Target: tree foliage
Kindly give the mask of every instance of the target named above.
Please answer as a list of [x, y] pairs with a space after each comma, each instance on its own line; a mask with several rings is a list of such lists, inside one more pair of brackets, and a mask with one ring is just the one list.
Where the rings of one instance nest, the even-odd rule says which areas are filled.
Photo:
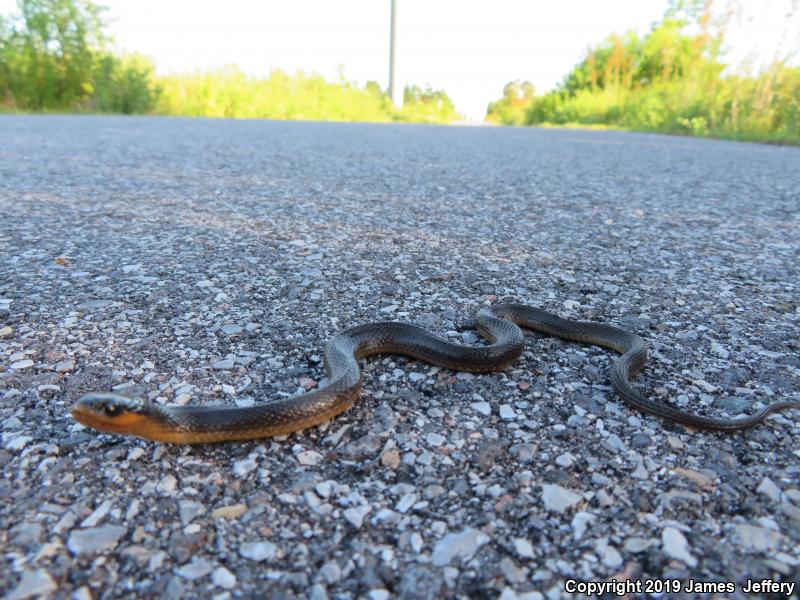
[[800, 69], [776, 60], [765, 72], [752, 76], [737, 75], [726, 70], [720, 50], [724, 37], [724, 29], [712, 22], [709, 2], [702, 0], [677, 0], [672, 2], [664, 17], [642, 38], [631, 32], [621, 35], [613, 34], [587, 52], [583, 59], [565, 77], [560, 87], [523, 105], [518, 102], [515, 111], [506, 89], [502, 99], [490, 105], [487, 119], [507, 124], [562, 124], [605, 125], [632, 129], [747, 139], [800, 143], [798, 116], [800, 105]]
[[0, 17], [0, 108], [7, 110], [42, 111], [81, 111], [123, 113], [154, 113], [172, 115], [286, 119], [448, 122], [458, 117], [451, 100], [444, 91], [412, 86], [405, 90], [405, 107], [397, 110], [377, 83], [370, 82], [362, 88], [340, 77], [338, 82], [328, 82], [321, 75], [300, 73], [293, 75], [277, 70], [264, 79], [248, 76], [234, 66], [208, 71], [158, 77], [149, 58], [136, 54], [115, 54], [108, 49], [110, 41], [104, 33], [103, 10], [89, 0], [18, 0], [19, 15]]

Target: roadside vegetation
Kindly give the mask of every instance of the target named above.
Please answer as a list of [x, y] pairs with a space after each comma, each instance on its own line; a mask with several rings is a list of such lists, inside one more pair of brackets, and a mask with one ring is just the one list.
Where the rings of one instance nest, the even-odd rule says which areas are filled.
[[405, 89], [403, 109], [397, 109], [376, 82], [370, 82], [362, 87], [342, 79], [332, 83], [319, 75], [303, 73], [290, 74], [277, 70], [266, 77], [249, 76], [233, 66], [208, 71], [159, 76], [150, 58], [137, 54], [120, 54], [111, 50], [112, 41], [106, 33], [103, 9], [89, 0], [18, 0], [18, 15], [0, 15], [0, 112], [66, 112], [148, 114], [218, 117], [357, 121], [406, 121], [435, 123], [452, 122], [460, 117], [446, 92], [414, 86]]
[[754, 141], [800, 144], [800, 68], [777, 59], [763, 73], [741, 74], [723, 61], [724, 27], [712, 24], [709, 2], [674, 2], [663, 18], [642, 38], [631, 32], [621, 35], [614, 34], [587, 52], [583, 60], [570, 71], [556, 90], [537, 96], [531, 83], [517, 81], [507, 84], [500, 99], [489, 105], [486, 119], [493, 122], [509, 125], [593, 126]]

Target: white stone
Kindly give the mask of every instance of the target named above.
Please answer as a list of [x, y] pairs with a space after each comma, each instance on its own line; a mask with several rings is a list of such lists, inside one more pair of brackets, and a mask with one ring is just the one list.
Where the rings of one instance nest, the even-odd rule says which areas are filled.
[[213, 584], [224, 589], [231, 589], [236, 586], [237, 579], [234, 574], [224, 567], [220, 566], [213, 570], [211, 577]]
[[181, 577], [190, 580], [194, 580], [202, 578], [211, 573], [214, 567], [210, 562], [205, 559], [195, 557], [191, 562], [175, 569], [175, 573]]
[[68, 549], [75, 555], [94, 554], [109, 550], [114, 548], [127, 531], [126, 527], [115, 525], [106, 525], [99, 527], [91, 528], [74, 531], [70, 533], [67, 544]]
[[546, 484], [542, 486], [542, 499], [547, 510], [555, 512], [562, 513], [583, 500], [583, 496], [571, 490], [556, 484]]
[[96, 526], [108, 513], [112, 507], [112, 501], [106, 500], [99, 506], [87, 517], [81, 522], [80, 526], [84, 528]]
[[432, 559], [433, 564], [437, 566], [444, 566], [448, 565], [455, 559], [467, 560], [471, 559], [480, 547], [490, 541], [489, 536], [479, 530], [472, 528], [467, 528], [459, 533], [452, 533], [447, 535], [438, 542], [434, 548]]
[[502, 404], [499, 408], [499, 414], [502, 419], [507, 420], [512, 420], [516, 418], [516, 413], [511, 405], [507, 404]]
[[662, 544], [664, 552], [670, 557], [680, 561], [691, 567], [697, 566], [697, 560], [690, 552], [688, 542], [684, 536], [677, 528], [667, 526], [662, 532]]
[[580, 540], [583, 536], [589, 523], [595, 519], [595, 516], [590, 513], [582, 511], [578, 511], [575, 515], [572, 521], [571, 525], [573, 529], [573, 537], [575, 541]]
[[277, 546], [271, 542], [262, 541], [260, 542], [250, 542], [242, 543], [239, 548], [239, 554], [243, 557], [258, 562], [272, 559], [276, 556], [277, 550]]
[[57, 584], [45, 569], [39, 569], [34, 571], [24, 571], [16, 588], [9, 594], [5, 596], [5, 600], [25, 600], [29, 598], [40, 597], [46, 597], [57, 590]]
[[761, 493], [774, 502], [780, 502], [781, 496], [781, 489], [768, 477], [764, 477], [757, 489], [757, 492]]
[[356, 528], [360, 528], [366, 515], [370, 512], [371, 508], [369, 505], [366, 504], [347, 509], [343, 513], [344, 518]]
[[534, 552], [532, 544], [527, 540], [520, 538], [516, 538], [514, 541], [514, 547], [516, 552], [520, 557], [527, 558], [534, 558]]
[[324, 457], [316, 451], [309, 450], [300, 452], [295, 456], [300, 464], [306, 466], [315, 466], [324, 460]]

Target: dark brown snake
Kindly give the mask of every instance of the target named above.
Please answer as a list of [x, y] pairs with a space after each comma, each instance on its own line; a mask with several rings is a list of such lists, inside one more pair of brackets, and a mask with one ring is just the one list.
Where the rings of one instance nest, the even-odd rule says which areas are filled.
[[643, 339], [633, 333], [602, 323], [568, 320], [530, 306], [518, 304], [497, 304], [481, 310], [474, 321], [475, 327], [491, 344], [480, 347], [470, 347], [454, 344], [417, 326], [395, 322], [376, 322], [353, 327], [337, 334], [327, 344], [324, 355], [327, 383], [318, 389], [303, 395], [248, 407], [162, 406], [146, 401], [108, 393], [91, 393], [83, 396], [71, 407], [75, 420], [102, 431], [131, 435], [158, 441], [189, 444], [251, 439], [291, 433], [325, 422], [350, 407], [360, 394], [363, 379], [357, 360], [371, 355], [388, 353], [405, 355], [445, 368], [479, 373], [499, 370], [516, 360], [524, 350], [524, 336], [521, 327], [566, 340], [600, 346], [620, 353], [611, 370], [610, 382], [624, 400], [639, 410], [695, 428], [729, 432], [754, 427], [774, 412], [800, 407], [800, 401], [784, 401], [771, 404], [752, 415], [735, 419], [723, 419], [694, 415], [670, 406], [644, 398], [632, 386], [630, 381], [645, 365], [648, 353]]

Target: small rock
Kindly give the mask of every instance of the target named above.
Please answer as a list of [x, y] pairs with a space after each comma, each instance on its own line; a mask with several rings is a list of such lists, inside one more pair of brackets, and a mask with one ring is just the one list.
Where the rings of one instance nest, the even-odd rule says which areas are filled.
[[491, 405], [487, 402], [475, 402], [470, 404], [470, 407], [475, 411], [479, 413], [487, 416], [491, 415]]
[[9, 368], [13, 370], [23, 370], [31, 367], [34, 365], [34, 361], [30, 359], [24, 359], [11, 363]]
[[697, 566], [697, 559], [690, 553], [688, 543], [686, 539], [683, 535], [677, 528], [667, 526], [662, 532], [662, 544], [664, 552], [670, 557], [680, 561], [691, 567]]
[[426, 442], [430, 445], [436, 447], [440, 446], [446, 441], [445, 437], [437, 433], [432, 432], [425, 435]]
[[5, 446], [7, 450], [15, 451], [23, 449], [33, 438], [29, 436], [25, 435], [19, 435], [12, 438], [6, 442]]
[[246, 504], [237, 504], [233, 505], [228, 505], [217, 508], [211, 513], [211, 517], [215, 519], [219, 518], [234, 519], [238, 518], [246, 512], [247, 508]]
[[734, 530], [738, 538], [740, 543], [745, 549], [757, 552], [768, 552], [777, 550], [780, 547], [783, 537], [778, 531], [761, 527], [745, 524], [734, 525]]
[[768, 477], [764, 477], [757, 489], [757, 492], [761, 493], [774, 502], [780, 502], [781, 498], [781, 489]]
[[653, 545], [654, 541], [653, 539], [650, 539], [638, 537], [629, 537], [624, 544], [624, 549], [628, 552], [634, 553], [638, 553], [642, 552]]
[[251, 472], [256, 469], [258, 465], [255, 457], [251, 455], [244, 459], [235, 461], [233, 465], [233, 469], [234, 474], [241, 478], [246, 477]]
[[75, 369], [75, 362], [71, 360], [68, 360], [57, 363], [54, 368], [56, 372], [63, 373], [70, 372]]
[[228, 370], [233, 369], [235, 363], [233, 358], [229, 358], [227, 359], [221, 360], [212, 364], [212, 368], [216, 370]]
[[75, 555], [84, 555], [100, 553], [114, 548], [127, 531], [125, 527], [116, 525], [106, 525], [104, 526], [74, 531], [70, 533], [67, 544], [68, 549]]
[[381, 463], [385, 466], [392, 469], [397, 469], [400, 465], [400, 453], [396, 450], [390, 450], [383, 453], [381, 457]]
[[184, 500], [179, 503], [179, 517], [184, 525], [188, 524], [198, 516], [204, 514], [206, 510], [205, 506], [198, 501]]
[[341, 580], [342, 574], [341, 569], [336, 561], [328, 561], [319, 569], [319, 574], [328, 584], [333, 584]]
[[581, 511], [576, 513], [572, 521], [571, 525], [573, 529], [573, 536], [576, 541], [580, 540], [583, 536], [589, 523], [595, 519], [595, 516], [587, 512]]
[[547, 510], [555, 512], [562, 513], [583, 500], [583, 496], [573, 491], [556, 484], [546, 484], [542, 486], [542, 499]]
[[360, 528], [366, 515], [370, 512], [371, 508], [369, 505], [366, 504], [347, 509], [343, 513], [344, 518], [356, 528]]
[[712, 491], [715, 487], [714, 483], [711, 478], [699, 472], [693, 470], [677, 467], [673, 469], [675, 473], [695, 483], [701, 489], [707, 491]]
[[226, 324], [221, 327], [220, 330], [227, 335], [233, 336], [239, 334], [244, 330], [241, 326], [233, 324]]
[[595, 550], [600, 558], [603, 565], [612, 569], [618, 569], [623, 563], [623, 558], [617, 549], [608, 543], [608, 540], [605, 538], [600, 540], [596, 543]]
[[306, 466], [316, 466], [325, 459], [320, 453], [310, 450], [300, 452], [295, 456], [300, 464]]
[[259, 542], [250, 542], [242, 543], [239, 548], [239, 554], [243, 557], [258, 562], [273, 559], [276, 555], [277, 551], [277, 547], [275, 543], [264, 541]]
[[174, 476], [170, 474], [163, 477], [156, 486], [156, 490], [161, 494], [168, 495], [175, 491], [177, 484], [177, 480]]
[[518, 584], [524, 582], [526, 579], [527, 569], [519, 568], [510, 557], [505, 557], [499, 562], [499, 567], [505, 578], [510, 584]]
[[35, 597], [45, 597], [56, 591], [58, 586], [48, 572], [42, 569], [31, 571], [24, 571], [16, 588], [9, 594], [5, 596], [5, 600], [24, 600]]
[[572, 466], [575, 462], [575, 457], [571, 454], [569, 452], [565, 452], [558, 456], [555, 460], [556, 464], [564, 468], [568, 468]]
[[407, 493], [402, 497], [398, 503], [395, 508], [399, 513], [404, 514], [413, 506], [417, 499], [417, 495], [413, 493]]
[[435, 566], [444, 566], [448, 565], [456, 558], [463, 560], [470, 560], [481, 546], [489, 542], [491, 538], [481, 531], [471, 528], [467, 528], [459, 533], [452, 533], [447, 535], [437, 543], [434, 549], [432, 557], [432, 561]]
[[213, 571], [213, 565], [208, 560], [195, 557], [191, 562], [176, 569], [175, 570], [175, 574], [189, 580], [195, 580], [204, 577]]
[[5, 326], [1, 328], [0, 329], [0, 339], [4, 338], [9, 337], [13, 334], [13, 329], [9, 326]]
[[213, 584], [224, 589], [231, 589], [235, 587], [237, 580], [236, 576], [234, 574], [224, 567], [220, 566], [213, 570], [211, 578]]
[[499, 414], [502, 419], [507, 420], [512, 420], [516, 418], [516, 413], [510, 404], [502, 404], [499, 408]]
[[516, 552], [520, 557], [527, 558], [534, 558], [534, 553], [532, 544], [527, 540], [520, 538], [516, 538], [514, 541], [514, 547]]
[[106, 500], [81, 522], [80, 527], [84, 528], [95, 527], [109, 512], [112, 506], [112, 501]]

